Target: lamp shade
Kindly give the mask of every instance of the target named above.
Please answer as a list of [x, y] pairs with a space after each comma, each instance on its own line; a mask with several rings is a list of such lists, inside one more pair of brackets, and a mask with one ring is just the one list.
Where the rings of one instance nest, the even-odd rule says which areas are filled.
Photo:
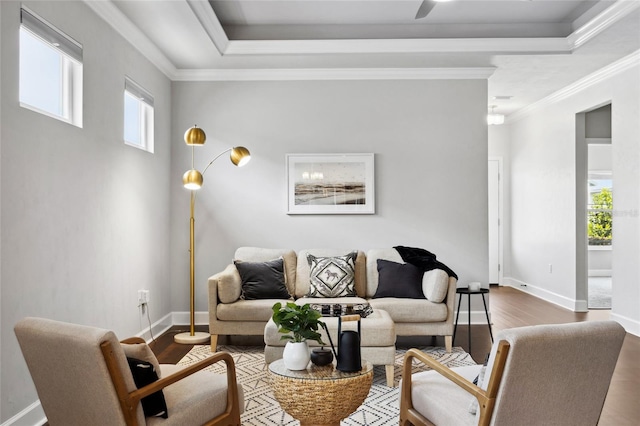
[[203, 177], [201, 173], [194, 169], [187, 171], [183, 176], [183, 184], [185, 188], [192, 190], [196, 190], [201, 188], [203, 183]]
[[251, 157], [250, 151], [247, 148], [240, 146], [233, 148], [230, 155], [230, 158], [233, 164], [239, 167], [242, 167], [250, 161]]
[[192, 146], [200, 146], [205, 144], [206, 139], [206, 135], [204, 131], [196, 126], [190, 128], [186, 131], [184, 135], [184, 139], [186, 144]]

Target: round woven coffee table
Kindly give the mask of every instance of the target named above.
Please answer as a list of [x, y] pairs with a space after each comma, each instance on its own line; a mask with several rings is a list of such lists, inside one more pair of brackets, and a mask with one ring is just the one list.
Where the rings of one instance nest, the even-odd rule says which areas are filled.
[[269, 363], [269, 368], [274, 395], [284, 411], [300, 421], [301, 426], [339, 426], [341, 420], [353, 413], [364, 401], [368, 394], [373, 380], [373, 365], [369, 362], [362, 359], [362, 369], [357, 372], [346, 373], [336, 370], [334, 365], [319, 367], [310, 363], [306, 370], [292, 371], [285, 368], [282, 359]]

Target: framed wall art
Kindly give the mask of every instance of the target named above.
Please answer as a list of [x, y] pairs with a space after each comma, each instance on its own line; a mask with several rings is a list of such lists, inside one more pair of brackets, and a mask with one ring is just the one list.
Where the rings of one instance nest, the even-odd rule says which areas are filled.
[[286, 158], [288, 214], [375, 214], [374, 179], [374, 154], [369, 152], [364, 154], [287, 154]]

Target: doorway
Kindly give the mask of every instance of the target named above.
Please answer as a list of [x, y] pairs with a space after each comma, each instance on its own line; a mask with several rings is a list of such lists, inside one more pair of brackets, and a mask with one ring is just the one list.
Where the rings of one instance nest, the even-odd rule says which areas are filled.
[[613, 198], [611, 111], [611, 104], [609, 103], [576, 115], [576, 289], [576, 311], [583, 311], [594, 309], [611, 309], [611, 299], [613, 282], [611, 260], [612, 256]]

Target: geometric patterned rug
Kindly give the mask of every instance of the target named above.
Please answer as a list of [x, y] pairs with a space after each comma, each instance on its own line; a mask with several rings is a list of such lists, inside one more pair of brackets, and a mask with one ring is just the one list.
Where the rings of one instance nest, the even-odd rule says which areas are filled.
[[[245, 409], [241, 417], [241, 425], [256, 426], [290, 426], [299, 425], [298, 421], [294, 419], [281, 409], [271, 390], [268, 371], [265, 366], [263, 347], [253, 346], [219, 346], [218, 350], [229, 352], [235, 361], [237, 380], [244, 388]], [[370, 392], [362, 406], [355, 412], [341, 422], [341, 426], [373, 426], [399, 424], [399, 390], [397, 386], [400, 379], [403, 359], [406, 349], [396, 349], [395, 380], [396, 387], [392, 388], [386, 387], [385, 366], [374, 366], [374, 378]], [[452, 367], [476, 365], [471, 356], [459, 347], [453, 348], [452, 353], [447, 353], [443, 347], [421, 347], [420, 349], [447, 366]], [[209, 345], [197, 345], [177, 364], [182, 365], [190, 365], [211, 355]], [[224, 363], [211, 365], [208, 370], [219, 373], [225, 373]], [[414, 372], [424, 371], [428, 369], [421, 364], [414, 364]]]

